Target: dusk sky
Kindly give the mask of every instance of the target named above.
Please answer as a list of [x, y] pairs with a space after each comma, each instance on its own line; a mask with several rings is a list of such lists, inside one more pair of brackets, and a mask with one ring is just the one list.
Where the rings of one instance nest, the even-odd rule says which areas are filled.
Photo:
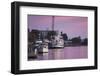
[[[77, 36], [81, 36], [81, 38], [87, 38], [88, 34], [87, 36], [88, 32], [88, 17], [84, 17], [74, 16], [55, 16], [54, 19], [54, 30], [61, 31], [59, 32], [63, 31], [62, 32], [67, 34], [68, 36], [68, 38], [77, 37]], [[42, 16], [36, 15], [28, 15], [28, 27], [30, 30], [31, 32], [32, 29], [45, 30], [51, 30], [52, 28], [52, 16], [46, 16], [40, 15]]]

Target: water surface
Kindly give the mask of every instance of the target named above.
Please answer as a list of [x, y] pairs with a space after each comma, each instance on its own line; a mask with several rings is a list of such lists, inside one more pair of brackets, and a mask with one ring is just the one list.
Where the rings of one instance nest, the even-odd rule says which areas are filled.
[[77, 46], [73, 47], [67, 47], [60, 49], [49, 49], [49, 52], [47, 53], [38, 54], [37, 57], [38, 58], [32, 59], [30, 60], [53, 60], [60, 59], [58, 60], [62, 59], [60, 60], [65, 59], [77, 59], [88, 58], [88, 53], [87, 46]]

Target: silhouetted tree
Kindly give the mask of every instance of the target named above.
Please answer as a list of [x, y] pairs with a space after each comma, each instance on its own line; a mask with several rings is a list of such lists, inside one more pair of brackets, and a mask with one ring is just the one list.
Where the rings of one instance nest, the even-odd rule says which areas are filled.
[[38, 40], [38, 34], [39, 34], [38, 30], [33, 30], [27, 34], [29, 34], [28, 37], [28, 41], [30, 42], [34, 42], [37, 38]]
[[73, 45], [74, 44], [80, 44], [81, 42], [81, 37], [79, 36], [80, 37], [75, 37], [71, 39]]
[[86, 38], [84, 39], [83, 40], [82, 45], [88, 45], [88, 39]]
[[61, 35], [63, 36], [63, 38], [65, 41], [68, 40], [68, 37], [66, 33], [65, 33]]

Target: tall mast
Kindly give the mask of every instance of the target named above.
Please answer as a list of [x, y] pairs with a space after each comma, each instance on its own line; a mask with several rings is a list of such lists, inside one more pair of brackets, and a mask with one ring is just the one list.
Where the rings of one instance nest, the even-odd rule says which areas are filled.
[[54, 31], [54, 16], [52, 16], [52, 31]]

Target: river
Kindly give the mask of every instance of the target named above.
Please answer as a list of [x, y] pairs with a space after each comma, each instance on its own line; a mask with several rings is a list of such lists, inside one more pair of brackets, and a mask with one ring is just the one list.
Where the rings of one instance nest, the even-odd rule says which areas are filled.
[[62, 49], [49, 49], [49, 52], [47, 53], [38, 54], [37, 57], [38, 58], [32, 59], [30, 60], [53, 60], [60, 59], [58, 60], [67, 59], [77, 59], [88, 58], [88, 50], [87, 46], [75, 46], [73, 47], [65, 47]]

